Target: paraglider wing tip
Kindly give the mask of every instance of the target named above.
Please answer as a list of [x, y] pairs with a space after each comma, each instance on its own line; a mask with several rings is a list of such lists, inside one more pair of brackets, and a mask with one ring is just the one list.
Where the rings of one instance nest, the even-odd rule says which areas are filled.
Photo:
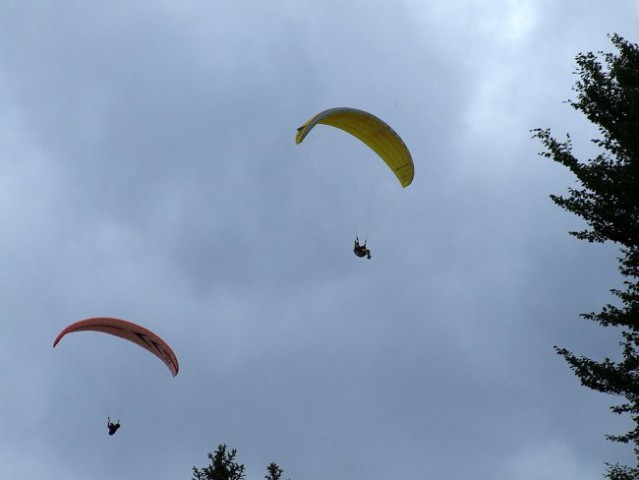
[[65, 331], [62, 331], [54, 341], [53, 343], [53, 347], [54, 349], [64, 335], [65, 333]]
[[317, 116], [315, 116], [308, 120], [303, 124], [297, 128], [296, 139], [296, 144], [300, 144], [304, 140], [306, 136], [309, 132], [315, 125]]
[[[400, 182], [403, 188], [408, 187], [412, 182], [414, 178], [414, 168], [412, 162], [412, 158], [411, 161], [396, 168], [394, 171]], [[406, 173], [406, 169], [408, 169], [408, 173]]]
[[304, 130], [305, 126], [302, 126], [297, 129], [297, 133], [295, 139], [296, 144], [299, 145], [303, 140], [305, 136], [305, 132]]

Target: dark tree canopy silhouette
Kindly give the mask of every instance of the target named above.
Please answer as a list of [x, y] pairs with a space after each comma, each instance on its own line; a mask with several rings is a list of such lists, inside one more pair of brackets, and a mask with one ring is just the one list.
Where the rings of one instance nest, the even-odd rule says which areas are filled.
[[[243, 480], [245, 477], [245, 466], [236, 461], [237, 450], [233, 449], [229, 450], [225, 444], [219, 444], [215, 453], [208, 453], [208, 457], [210, 461], [209, 465], [200, 469], [196, 467], [192, 467], [193, 475], [192, 480]], [[267, 468], [267, 474], [264, 478], [267, 480], [281, 480], [283, 471], [275, 462], [271, 462]]]
[[[586, 221], [588, 228], [570, 233], [576, 237], [591, 242], [612, 242], [620, 246], [619, 271], [624, 278], [623, 289], [610, 290], [616, 298], [615, 305], [607, 304], [598, 312], [583, 313], [581, 317], [597, 322], [604, 327], [617, 327], [621, 333], [619, 359], [607, 358], [596, 360], [575, 354], [565, 348], [554, 347], [563, 356], [583, 385], [591, 389], [624, 397], [625, 401], [610, 408], [616, 414], [629, 414], [635, 428], [626, 433], [607, 436], [610, 440], [633, 444], [635, 454], [639, 457], [639, 47], [616, 34], [609, 37], [617, 51], [613, 53], [584, 53], [577, 55], [577, 75], [581, 78], [575, 83], [576, 100], [569, 101], [571, 106], [585, 115], [589, 121], [598, 126], [600, 136], [592, 140], [601, 152], [595, 157], [582, 162], [573, 155], [570, 135], [563, 141], [556, 140], [548, 129], [534, 129], [534, 136], [541, 141], [546, 150], [541, 155], [562, 164], [573, 172], [582, 188], [570, 188], [568, 197], [551, 195], [552, 200], [559, 206], [581, 217]], [[608, 466], [607, 477], [615, 480], [639, 479], [639, 465], [627, 466], [617, 464]]]
[[267, 469], [268, 473], [267, 474], [264, 478], [267, 480], [281, 480], [281, 477], [283, 473], [283, 471], [275, 462], [271, 462], [268, 466]]

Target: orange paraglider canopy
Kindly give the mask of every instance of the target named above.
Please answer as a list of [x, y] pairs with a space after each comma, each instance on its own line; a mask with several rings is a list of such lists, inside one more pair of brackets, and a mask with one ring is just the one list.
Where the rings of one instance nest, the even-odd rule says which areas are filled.
[[63, 337], [69, 333], [84, 331], [93, 331], [107, 333], [124, 339], [132, 342], [147, 350], [164, 362], [174, 376], [178, 375], [179, 367], [177, 357], [169, 346], [161, 337], [149, 330], [141, 326], [131, 322], [115, 318], [105, 317], [97, 317], [79, 321], [68, 326], [60, 332], [53, 344], [54, 348]]

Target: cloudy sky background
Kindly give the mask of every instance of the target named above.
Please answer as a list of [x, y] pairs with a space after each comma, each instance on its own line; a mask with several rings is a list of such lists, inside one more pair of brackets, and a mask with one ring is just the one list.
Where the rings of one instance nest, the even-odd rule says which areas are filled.
[[[9, 0], [0, 4], [0, 266], [1, 478], [188, 479], [220, 442], [237, 448], [250, 480], [263, 478], [266, 464], [275, 459], [292, 480], [475, 478], [519, 480], [599, 478], [607, 462], [633, 463], [631, 449], [605, 441], [604, 434], [625, 432], [630, 424], [607, 411], [615, 398], [584, 390], [552, 347], [559, 344], [589, 356], [615, 355], [618, 335], [577, 317], [611, 300], [609, 289], [619, 285], [615, 247], [583, 244], [566, 233], [582, 223], [552, 204], [547, 195], [565, 192], [575, 181], [565, 169], [537, 156], [542, 147], [530, 137], [529, 129], [550, 126], [558, 137], [570, 131], [578, 156], [592, 156], [595, 128], [563, 102], [572, 97], [576, 53], [612, 49], [606, 34], [617, 33], [634, 42], [639, 12], [635, 1], [515, 1], [355, 0], [50, 2]], [[402, 136], [414, 155], [415, 182], [405, 190], [366, 147], [342, 132], [320, 125], [297, 147], [294, 130], [315, 113], [334, 106], [358, 107], [382, 117]], [[51, 342], [65, 325], [90, 316], [115, 316], [138, 322], [164, 336], [179, 356], [182, 372], [175, 378], [149, 353], [107, 336], [88, 333], [69, 336], [53, 351]], [[350, 252], [354, 235], [367, 236], [374, 259], [361, 261]], [[114, 438], [106, 434], [106, 415], [123, 418], [123, 427]]]

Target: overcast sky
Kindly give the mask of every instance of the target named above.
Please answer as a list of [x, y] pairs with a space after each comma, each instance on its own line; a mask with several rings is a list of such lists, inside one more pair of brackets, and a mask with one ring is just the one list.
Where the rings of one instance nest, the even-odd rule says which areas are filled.
[[[593, 155], [594, 127], [564, 102], [572, 96], [576, 53], [612, 49], [607, 34], [617, 33], [635, 43], [639, 12], [637, 1], [553, 0], [280, 0], [210, 0], [42, 1], [7, 0], [0, 3], [0, 377], [0, 479], [191, 479], [191, 467], [207, 465], [206, 455], [222, 442], [236, 448], [250, 480], [264, 478], [266, 464], [276, 460], [290, 480], [421, 479], [568, 480], [600, 477], [607, 462], [633, 463], [632, 449], [605, 441], [604, 434], [625, 432], [631, 424], [607, 410], [617, 399], [584, 389], [552, 347], [557, 344], [594, 358], [616, 355], [618, 334], [577, 317], [612, 300], [609, 289], [619, 285], [615, 246], [586, 245], [566, 233], [583, 225], [548, 199], [576, 184], [566, 169], [538, 156], [541, 146], [530, 138], [530, 128], [551, 127], [558, 137], [570, 131], [579, 157]], [[317, 112], [337, 105], [364, 109], [386, 120], [403, 138], [415, 158], [415, 182], [404, 190], [372, 151], [342, 131], [318, 125], [300, 146], [294, 143], [296, 128]], [[179, 356], [181, 370], [176, 379], [149, 353], [105, 334], [70, 334], [53, 350], [52, 341], [67, 324], [92, 316], [114, 316], [142, 324], [161, 335]], [[374, 257], [369, 261], [352, 255], [354, 236], [367, 239]], [[114, 437], [107, 436], [106, 415], [122, 419], [123, 428]]]

